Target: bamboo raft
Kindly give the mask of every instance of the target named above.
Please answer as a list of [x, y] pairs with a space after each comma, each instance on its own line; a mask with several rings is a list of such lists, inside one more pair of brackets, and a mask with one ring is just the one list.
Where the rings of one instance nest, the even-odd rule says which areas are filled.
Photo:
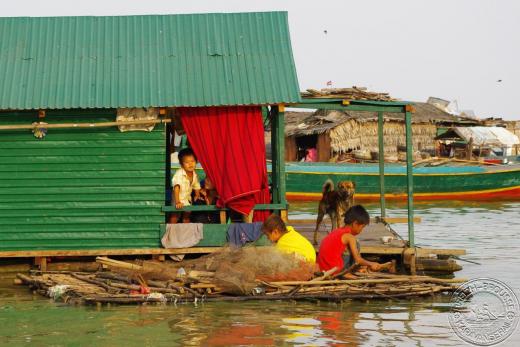
[[[17, 276], [18, 282], [28, 286], [37, 293], [57, 301], [74, 305], [170, 303], [225, 301], [272, 300], [319, 300], [340, 301], [346, 299], [399, 299], [454, 292], [464, 279], [443, 279], [426, 276], [413, 276], [377, 273], [355, 273], [357, 279], [335, 279], [330, 271], [306, 281], [273, 281], [255, 280], [257, 286], [241, 294], [221, 288], [216, 280], [214, 272], [192, 270], [182, 274], [162, 276], [162, 280], [145, 280], [141, 274], [147, 266], [123, 262], [99, 256], [98, 262], [113, 269], [109, 271], [85, 272], [55, 271], [31, 271], [29, 275], [20, 273]], [[128, 272], [121, 272], [122, 268]]]

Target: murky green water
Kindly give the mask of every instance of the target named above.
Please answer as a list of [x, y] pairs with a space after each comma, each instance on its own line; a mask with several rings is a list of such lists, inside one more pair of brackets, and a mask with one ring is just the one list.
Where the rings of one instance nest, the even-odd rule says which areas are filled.
[[[452, 346], [465, 345], [453, 332], [448, 324], [449, 297], [442, 296], [411, 301], [382, 301], [330, 303], [300, 303], [288, 302], [180, 304], [176, 306], [105, 307], [101, 308], [63, 306], [31, 294], [23, 287], [15, 287], [10, 284], [12, 279], [0, 279], [0, 346], [169, 346], [198, 345], [217, 346], [240, 345], [302, 345], [325, 346], [340, 345], [363, 346]], [[508, 283], [518, 295], [520, 291], [520, 202], [490, 203], [443, 203], [416, 204], [416, 214], [422, 217], [422, 223], [416, 225], [416, 240], [419, 245], [454, 248], [466, 248], [468, 252], [466, 259], [478, 262], [483, 265], [463, 263], [464, 270], [458, 273], [459, 277], [493, 277]], [[316, 203], [292, 204], [291, 213], [303, 217], [313, 217]], [[406, 216], [405, 205], [390, 205], [388, 214], [392, 216]], [[502, 346], [520, 346], [520, 330], [515, 333]], [[402, 235], [406, 237], [406, 225], [394, 225]], [[377, 205], [367, 205], [370, 211], [375, 213]]]

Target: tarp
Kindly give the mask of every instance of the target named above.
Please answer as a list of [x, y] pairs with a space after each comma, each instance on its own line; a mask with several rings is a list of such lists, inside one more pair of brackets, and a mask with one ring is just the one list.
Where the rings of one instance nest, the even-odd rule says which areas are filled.
[[[182, 124], [188, 138], [189, 143], [201, 164], [206, 174], [214, 184], [219, 195], [218, 206], [225, 206], [246, 215], [250, 213], [255, 204], [265, 204], [270, 202], [266, 164], [264, 133], [261, 108], [257, 106], [231, 106], [221, 107], [178, 108]], [[264, 220], [269, 212], [255, 212], [254, 221]]]
[[504, 128], [500, 127], [487, 127], [478, 126], [474, 127], [455, 127], [451, 128], [444, 134], [438, 137], [441, 138], [446, 138], [454, 133], [467, 142], [473, 139], [473, 144], [477, 146], [484, 146], [504, 148], [505, 147], [512, 147], [513, 145], [520, 144], [520, 140], [517, 135], [516, 135]]

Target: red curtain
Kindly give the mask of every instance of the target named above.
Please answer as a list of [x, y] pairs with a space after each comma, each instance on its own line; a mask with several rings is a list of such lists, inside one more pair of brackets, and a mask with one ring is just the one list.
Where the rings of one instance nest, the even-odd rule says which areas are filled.
[[[188, 138], [190, 145], [194, 151], [206, 174], [214, 184], [220, 196], [217, 206], [226, 206], [247, 216], [256, 204], [270, 203], [270, 198], [266, 165], [264, 133], [261, 108], [254, 106], [231, 106], [224, 107], [178, 108], [182, 124]], [[269, 215], [268, 211], [255, 211], [253, 221], [262, 221]]]

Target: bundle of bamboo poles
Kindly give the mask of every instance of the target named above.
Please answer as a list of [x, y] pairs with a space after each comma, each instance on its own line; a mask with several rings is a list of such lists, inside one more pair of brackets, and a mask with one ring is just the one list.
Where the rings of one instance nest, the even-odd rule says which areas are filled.
[[350, 88], [324, 88], [320, 90], [312, 89], [308, 89], [304, 92], [300, 93], [302, 97], [313, 98], [339, 98], [351, 100], [366, 100], [387, 101], [391, 101], [395, 100], [388, 93], [376, 92], [370, 92], [364, 87], [358, 87], [354, 86]]
[[346, 298], [393, 298], [418, 296], [443, 292], [452, 292], [457, 288], [457, 284], [466, 281], [462, 279], [440, 279], [427, 276], [409, 276], [385, 274], [371, 274], [355, 273], [360, 278], [351, 280], [343, 280], [339, 279], [311, 281], [304, 282], [300, 281], [292, 281], [264, 283], [275, 290], [270, 291], [265, 294], [274, 296], [283, 295], [287, 295], [294, 297], [316, 294], [314, 295], [321, 297], [328, 295]]
[[233, 292], [227, 292], [218, 286], [214, 272], [192, 270], [185, 272], [180, 271], [166, 279], [151, 279], [142, 277], [155, 266], [147, 263], [140, 265], [101, 257], [96, 260], [112, 270], [92, 273], [59, 271], [51, 272], [31, 272], [30, 275], [18, 274], [18, 278], [21, 282], [41, 294], [63, 302], [74, 304], [100, 304], [104, 303], [133, 304], [149, 302], [176, 302], [268, 300], [278, 300], [291, 299], [298, 300], [321, 299], [331, 300], [354, 299], [387, 299], [430, 295], [455, 291], [462, 279], [442, 279], [425, 276], [411, 276], [377, 273], [355, 273], [357, 279], [336, 279], [334, 274], [336, 268], [307, 281], [268, 281], [257, 279], [255, 288], [246, 294], [238, 295]]

